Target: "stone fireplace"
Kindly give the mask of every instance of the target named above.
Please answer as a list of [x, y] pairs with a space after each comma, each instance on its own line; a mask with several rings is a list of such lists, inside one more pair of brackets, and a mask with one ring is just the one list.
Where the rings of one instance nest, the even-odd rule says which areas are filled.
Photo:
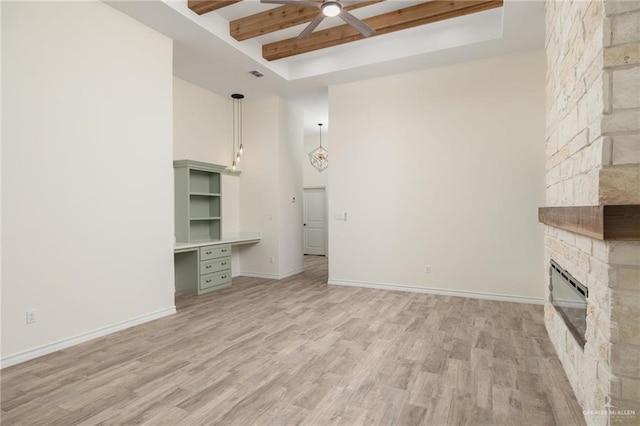
[[[588, 289], [584, 342], [576, 338], [557, 309], [553, 306], [550, 291], [546, 292], [545, 321], [548, 332], [584, 413], [587, 425], [640, 424], [640, 240], [634, 232], [640, 230], [638, 207], [640, 203], [640, 0], [595, 0], [591, 1], [546, 1], [547, 98], [546, 167], [546, 206], [559, 209], [541, 209], [541, 221], [545, 223], [545, 271], [549, 271], [552, 260]], [[607, 233], [607, 206], [616, 206], [627, 212], [625, 228], [617, 233]]]

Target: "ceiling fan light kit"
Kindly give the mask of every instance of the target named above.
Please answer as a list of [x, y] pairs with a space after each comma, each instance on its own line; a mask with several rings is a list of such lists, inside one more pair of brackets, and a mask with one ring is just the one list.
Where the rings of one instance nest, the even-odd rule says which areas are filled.
[[321, 9], [322, 13], [327, 17], [334, 17], [340, 14], [342, 10], [342, 6], [338, 2], [334, 1], [326, 1], [322, 4]]
[[367, 24], [344, 9], [343, 5], [340, 1], [334, 0], [324, 0], [322, 3], [308, 0], [260, 0], [261, 3], [270, 4], [290, 5], [308, 7], [320, 9], [318, 14], [297, 37], [303, 39], [307, 38], [322, 21], [326, 17], [340, 17], [346, 23], [354, 28], [365, 37], [369, 37], [375, 33], [375, 30]]

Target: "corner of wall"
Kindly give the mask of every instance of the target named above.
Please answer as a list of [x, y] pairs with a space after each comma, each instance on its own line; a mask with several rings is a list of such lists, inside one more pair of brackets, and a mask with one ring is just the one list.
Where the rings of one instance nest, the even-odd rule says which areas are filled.
[[303, 185], [302, 164], [300, 160], [304, 136], [304, 119], [302, 109], [281, 98], [280, 103], [280, 125], [278, 177], [279, 219], [279, 275], [284, 276], [303, 271], [303, 215], [302, 211], [303, 201]]

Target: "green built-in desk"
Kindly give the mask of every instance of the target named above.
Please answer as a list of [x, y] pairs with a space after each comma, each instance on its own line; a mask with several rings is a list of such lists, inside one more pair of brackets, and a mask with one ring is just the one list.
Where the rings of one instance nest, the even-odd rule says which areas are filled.
[[233, 245], [258, 243], [262, 235], [258, 232], [245, 232], [226, 235], [221, 239], [215, 240], [205, 240], [187, 243], [175, 243], [174, 248], [175, 292], [195, 294], [199, 295], [230, 286], [232, 278], [231, 261], [231, 251]]

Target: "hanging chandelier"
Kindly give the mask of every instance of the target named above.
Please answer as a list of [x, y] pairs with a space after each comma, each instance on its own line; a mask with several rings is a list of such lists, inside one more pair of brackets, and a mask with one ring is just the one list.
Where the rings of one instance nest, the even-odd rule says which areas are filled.
[[244, 95], [235, 93], [231, 95], [233, 102], [233, 119], [232, 142], [232, 170], [235, 171], [241, 159], [243, 152], [242, 123], [242, 99], [244, 99]]
[[322, 123], [319, 123], [320, 139], [320, 143], [319, 147], [315, 149], [308, 154], [312, 166], [320, 172], [324, 171], [328, 166], [328, 151], [322, 147]]

